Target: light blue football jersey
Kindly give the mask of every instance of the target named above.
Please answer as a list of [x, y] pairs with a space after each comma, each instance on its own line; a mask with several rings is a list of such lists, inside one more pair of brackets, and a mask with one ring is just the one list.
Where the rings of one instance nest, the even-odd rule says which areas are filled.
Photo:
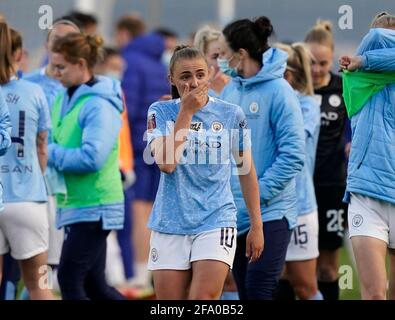
[[53, 105], [57, 96], [65, 91], [65, 89], [61, 83], [58, 80], [50, 78], [45, 72], [45, 68], [42, 68], [24, 76], [23, 79], [33, 82], [39, 85], [43, 90], [50, 110], [52, 110]]
[[[44, 92], [50, 111], [51, 111], [56, 98], [59, 94], [63, 94], [65, 90], [63, 86], [59, 81], [48, 76], [45, 71], [46, 66], [42, 68], [37, 70], [32, 73], [25, 76], [24, 79], [32, 82], [37, 84], [41, 87]], [[59, 173], [56, 169], [48, 165], [46, 170], [45, 177], [46, 185], [48, 194], [53, 195], [57, 193], [61, 193], [65, 194], [67, 192], [66, 187], [65, 180], [63, 174]], [[52, 141], [51, 132], [49, 132], [48, 139], [49, 143]]]
[[3, 91], [9, 110], [12, 126], [12, 145], [4, 157], [0, 157], [0, 172], [4, 190], [3, 196], [4, 202], [43, 202], [47, 200], [46, 192], [43, 175], [40, 168], [37, 154], [36, 139], [39, 132], [45, 131], [50, 129], [50, 119], [49, 110], [45, 96], [41, 88], [37, 85], [28, 81], [12, 79], [8, 84], [2, 86]]
[[[231, 174], [237, 174], [233, 164], [232, 152], [249, 150], [251, 146], [249, 132], [245, 115], [240, 107], [211, 97], [206, 106], [194, 114], [188, 134], [183, 155], [174, 172], [170, 174], [161, 173], [160, 181], [156, 198], [148, 225], [152, 229], [158, 232], [174, 234], [189, 235], [204, 232], [223, 227], [236, 227], [236, 210], [230, 185]], [[148, 110], [148, 146], [156, 138], [169, 135], [172, 131], [180, 108], [180, 99], [175, 100], [156, 102]], [[148, 163], [149, 152], [146, 152], [146, 159]]]

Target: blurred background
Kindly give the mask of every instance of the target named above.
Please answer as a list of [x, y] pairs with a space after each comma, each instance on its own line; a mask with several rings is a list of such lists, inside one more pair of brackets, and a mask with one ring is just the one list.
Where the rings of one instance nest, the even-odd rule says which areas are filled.
[[[114, 32], [116, 21], [122, 16], [132, 12], [140, 14], [146, 23], [149, 29], [163, 27], [171, 30], [178, 34], [180, 42], [185, 42], [192, 33], [205, 23], [210, 23], [223, 26], [228, 22], [235, 19], [265, 15], [271, 19], [276, 33], [276, 41], [292, 42], [302, 40], [306, 32], [315, 22], [319, 18], [332, 20], [334, 27], [334, 34], [336, 42], [336, 54], [349, 53], [354, 51], [361, 38], [365, 34], [374, 15], [380, 10], [395, 11], [395, 0], [333, 0], [329, 1], [321, 0], [179, 0], [14, 0], [0, 0], [0, 11], [6, 16], [9, 23], [22, 33], [29, 56], [29, 69], [34, 69], [39, 66], [44, 50], [43, 46], [47, 31], [40, 29], [38, 22], [41, 16], [38, 9], [44, 5], [48, 5], [53, 9], [53, 19], [68, 14], [72, 9], [95, 15], [99, 21], [98, 30], [105, 38], [108, 44], [114, 44]], [[342, 15], [338, 9], [345, 5], [351, 6], [353, 13], [353, 28], [342, 30], [338, 22]]]

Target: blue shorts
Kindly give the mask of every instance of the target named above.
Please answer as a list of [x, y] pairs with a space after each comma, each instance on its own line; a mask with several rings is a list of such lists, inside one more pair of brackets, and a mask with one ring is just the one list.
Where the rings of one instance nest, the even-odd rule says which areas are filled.
[[136, 180], [135, 184], [131, 187], [133, 194], [133, 200], [139, 200], [143, 201], [154, 202], [156, 195], [159, 183], [160, 177], [160, 170], [156, 164], [150, 165], [145, 164], [142, 160], [136, 159], [134, 168], [136, 176]]

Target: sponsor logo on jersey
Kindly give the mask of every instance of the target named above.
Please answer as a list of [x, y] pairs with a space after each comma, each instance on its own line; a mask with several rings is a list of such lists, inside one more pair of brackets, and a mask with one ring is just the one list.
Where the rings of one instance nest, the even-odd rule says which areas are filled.
[[340, 96], [336, 94], [332, 94], [329, 98], [328, 101], [331, 106], [336, 108], [340, 106], [342, 102], [342, 101]]
[[147, 125], [147, 129], [149, 133], [153, 132], [153, 131], [156, 127], [156, 113], [153, 113], [148, 116]]
[[200, 132], [201, 131], [203, 127], [203, 123], [201, 122], [191, 122], [190, 129], [192, 131]]
[[246, 129], [248, 126], [248, 124], [246, 119], [243, 119], [243, 120], [239, 122], [239, 127], [243, 129]]
[[322, 112], [321, 115], [321, 126], [330, 126], [331, 122], [337, 121], [339, 118], [339, 114], [335, 112]]
[[218, 121], [216, 121], [212, 123], [211, 128], [213, 132], [218, 133], [222, 131], [223, 129], [223, 124], [220, 122]]
[[360, 214], [356, 214], [353, 218], [352, 221], [352, 225], [356, 228], [360, 227], [361, 226], [363, 222], [363, 218]]

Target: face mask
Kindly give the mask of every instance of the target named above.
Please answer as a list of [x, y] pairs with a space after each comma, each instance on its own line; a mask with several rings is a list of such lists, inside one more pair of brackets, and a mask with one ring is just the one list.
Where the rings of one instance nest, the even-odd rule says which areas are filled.
[[166, 50], [162, 55], [161, 60], [164, 65], [168, 68], [170, 65], [170, 61], [172, 57], [173, 53], [170, 51]]
[[230, 76], [231, 77], [237, 77], [238, 75], [237, 69], [236, 68], [232, 68], [229, 66], [229, 62], [233, 57], [230, 59], [224, 59], [218, 58], [217, 61], [219, 69], [226, 75]]
[[116, 80], [121, 81], [122, 79], [122, 74], [112, 71], [114, 72], [108, 72], [104, 75], [114, 80]]

